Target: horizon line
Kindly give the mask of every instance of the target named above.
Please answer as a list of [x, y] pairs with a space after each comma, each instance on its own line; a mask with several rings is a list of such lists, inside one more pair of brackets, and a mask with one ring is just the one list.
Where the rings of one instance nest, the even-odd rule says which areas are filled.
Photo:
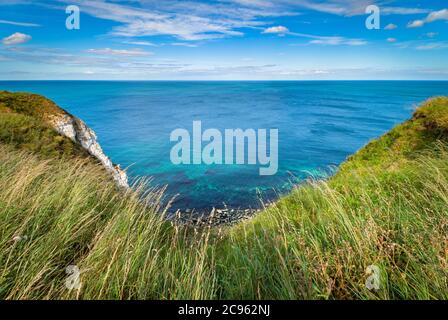
[[216, 79], [149, 79], [145, 80], [141, 79], [119, 79], [115, 80], [107, 79], [13, 79], [15, 80], [7, 79], [0, 79], [0, 82], [18, 82], [47, 81], [51, 81], [55, 82], [60, 81], [79, 81], [92, 82], [96, 81], [109, 82], [178, 82], [267, 82], [265, 81], [274, 82], [302, 82], [306, 81], [309, 82], [313, 81], [318, 82], [336, 82], [349, 81], [353, 82], [356, 81], [361, 82], [388, 81], [392, 82], [397, 81], [428, 81], [426, 82], [444, 81], [442, 82], [448, 81], [448, 77], [447, 79], [263, 79], [259, 80], [247, 79], [220, 79], [222, 80]]

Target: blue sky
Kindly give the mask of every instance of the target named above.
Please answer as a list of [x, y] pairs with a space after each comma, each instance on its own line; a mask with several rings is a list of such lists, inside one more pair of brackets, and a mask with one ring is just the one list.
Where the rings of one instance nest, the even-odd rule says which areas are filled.
[[[218, 0], [214, 1], [194, 0], [181, 1], [173, 0], [0, 0], [0, 79], [9, 80], [31, 79], [142, 80], [314, 80], [337, 79], [448, 79], [448, 0], [383, 0], [379, 1], [367, 0]], [[368, 16], [364, 10], [373, 3], [380, 8], [381, 26], [380, 30], [368, 30], [364, 24]], [[65, 23], [67, 16], [65, 10], [68, 5], [77, 5], [81, 12], [80, 30], [68, 30]]]

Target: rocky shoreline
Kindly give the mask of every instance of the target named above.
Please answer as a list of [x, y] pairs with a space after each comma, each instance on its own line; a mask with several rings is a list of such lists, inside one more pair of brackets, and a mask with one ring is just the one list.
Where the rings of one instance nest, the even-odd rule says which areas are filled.
[[185, 225], [200, 226], [209, 226], [232, 225], [251, 218], [255, 216], [262, 209], [256, 209], [248, 208], [244, 209], [238, 208], [214, 208], [210, 211], [198, 211], [190, 209], [178, 210], [175, 212], [169, 212], [166, 216], [166, 220]]

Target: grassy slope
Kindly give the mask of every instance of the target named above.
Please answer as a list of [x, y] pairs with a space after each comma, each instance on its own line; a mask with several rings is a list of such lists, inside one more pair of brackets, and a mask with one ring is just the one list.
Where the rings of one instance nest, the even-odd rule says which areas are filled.
[[[61, 159], [42, 160], [31, 154], [0, 144], [0, 298], [7, 298], [255, 298], [292, 299], [341, 298], [345, 299], [448, 298], [448, 156], [447, 137], [448, 97], [432, 100], [420, 108], [412, 119], [365, 147], [344, 164], [336, 175], [327, 182], [314, 182], [299, 188], [254, 219], [228, 229], [196, 230], [168, 225], [155, 214], [160, 193], [155, 189], [145, 193], [143, 203], [136, 200], [142, 196], [140, 189], [125, 195], [119, 194], [97, 166], [78, 159], [68, 161]], [[64, 268], [73, 262], [83, 270], [81, 290], [68, 291], [64, 286]], [[365, 289], [365, 269], [372, 263], [382, 269], [381, 288], [377, 293]], [[27, 239], [13, 241], [16, 235], [26, 235]]]
[[[438, 98], [429, 101], [419, 108], [412, 119], [398, 126], [381, 138], [371, 142], [343, 164], [337, 174], [327, 182], [316, 182], [298, 189], [252, 221], [243, 224], [231, 232], [231, 241], [224, 241], [221, 266], [221, 275], [229, 291], [223, 296], [254, 298], [393, 298], [448, 298], [448, 155], [447, 151], [448, 115], [448, 98]], [[372, 264], [382, 267], [382, 289], [376, 294], [365, 289], [365, 269]]]
[[88, 157], [87, 153], [78, 145], [74, 143], [69, 139], [58, 134], [49, 124], [50, 117], [53, 115], [62, 115], [66, 113], [51, 101], [41, 96], [24, 93], [12, 93], [4, 91], [0, 91], [0, 142], [10, 144], [20, 149], [27, 150], [48, 158], [57, 157]]

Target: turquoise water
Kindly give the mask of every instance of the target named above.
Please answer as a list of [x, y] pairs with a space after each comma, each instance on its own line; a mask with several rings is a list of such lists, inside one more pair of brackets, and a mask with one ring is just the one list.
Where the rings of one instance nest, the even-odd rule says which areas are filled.
[[[103, 148], [113, 161], [129, 168], [130, 177], [149, 176], [154, 177], [153, 184], [168, 185], [167, 198], [178, 194], [174, 207], [204, 209], [221, 207], [224, 203], [230, 207], [255, 207], [259, 205], [259, 197], [269, 200], [289, 190], [292, 183], [299, 182], [310, 175], [317, 175], [340, 163], [370, 140], [379, 136], [397, 124], [410, 117], [416, 106], [429, 97], [436, 95], [448, 95], [448, 82], [434, 82], [368, 81], [356, 82], [344, 81], [252, 82], [103, 82], [57, 81], [10, 82], [0, 81], [0, 90], [23, 91], [38, 93], [48, 97], [67, 110], [81, 118], [96, 131]], [[273, 176], [259, 176], [259, 166], [241, 165], [172, 165], [170, 159], [170, 149], [174, 144], [169, 139], [171, 131], [177, 128], [185, 128], [191, 132], [193, 120], [201, 120], [203, 128], [231, 129], [242, 128], [264, 129], [279, 128], [279, 172]]]

